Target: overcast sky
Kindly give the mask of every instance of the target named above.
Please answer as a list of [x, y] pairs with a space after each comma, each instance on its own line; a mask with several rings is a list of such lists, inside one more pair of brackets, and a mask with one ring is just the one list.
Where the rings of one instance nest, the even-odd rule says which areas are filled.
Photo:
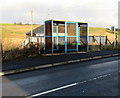
[[90, 26], [97, 27], [109, 27], [109, 28], [113, 25], [118, 26], [118, 1], [120, 0], [0, 0], [1, 6], [0, 11], [2, 15], [2, 20], [0, 20], [0, 23], [11, 23], [18, 22], [29, 23], [30, 17], [30, 11], [33, 10], [33, 19], [34, 23], [43, 24], [46, 19], [51, 19], [68, 20], [73, 21], [88, 22]]

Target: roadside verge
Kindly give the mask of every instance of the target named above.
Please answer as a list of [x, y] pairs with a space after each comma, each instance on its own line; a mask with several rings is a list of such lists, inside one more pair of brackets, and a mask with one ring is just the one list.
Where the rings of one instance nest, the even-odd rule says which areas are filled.
[[120, 53], [118, 53], [118, 50], [110, 50], [106, 51], [99, 51], [95, 52], [83, 53], [75, 54], [59, 55], [53, 56], [43, 57], [31, 59], [24, 60], [20, 61], [16, 61], [12, 62], [3, 63], [3, 70], [4, 71], [0, 72], [0, 76], [8, 75], [12, 74], [16, 74], [17, 73], [30, 71], [40, 69], [52, 67], [61, 65], [74, 63], [81, 62], [85, 61], [98, 59], [105, 58], [109, 57], [120, 56]]

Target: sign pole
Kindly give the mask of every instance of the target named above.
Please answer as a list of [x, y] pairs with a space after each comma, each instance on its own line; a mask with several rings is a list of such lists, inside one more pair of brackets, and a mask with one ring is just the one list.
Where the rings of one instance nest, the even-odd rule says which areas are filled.
[[31, 36], [33, 36], [33, 11], [31, 11]]
[[115, 28], [114, 26], [114, 49], [116, 44], [115, 38], [116, 40]]

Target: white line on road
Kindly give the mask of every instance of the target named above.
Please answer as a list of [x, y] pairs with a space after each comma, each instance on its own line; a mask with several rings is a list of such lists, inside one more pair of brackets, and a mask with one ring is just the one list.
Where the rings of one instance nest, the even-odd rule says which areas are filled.
[[56, 88], [55, 88], [51, 90], [45, 91], [37, 94], [31, 95], [30, 97], [26, 97], [28, 98], [35, 97], [46, 94], [57, 91], [63, 89], [74, 86], [76, 85], [85, 83], [93, 81], [98, 79], [103, 78], [110, 76], [112, 75], [110, 74], [106, 74], [104, 75], [103, 75], [89, 79], [84, 81], [72, 83], [72, 84], [67, 85]]
[[71, 84], [57, 88], [43, 92], [42, 92], [38, 94], [33, 95], [30, 97], [34, 97], [38, 96], [52, 92], [56, 91], [67, 88], [73, 86], [77, 85], [79, 83], [75, 83]]

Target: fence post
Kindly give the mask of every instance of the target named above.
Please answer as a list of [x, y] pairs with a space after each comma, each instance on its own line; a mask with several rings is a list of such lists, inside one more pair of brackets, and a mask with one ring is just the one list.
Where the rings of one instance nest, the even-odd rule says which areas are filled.
[[102, 47], [101, 40], [101, 35], [100, 37], [100, 51]]
[[95, 42], [94, 36], [92, 36], [92, 41]]
[[3, 58], [3, 51], [2, 42], [1, 44], [1, 62]]
[[107, 45], [107, 35], [106, 38], [105, 44]]
[[118, 37], [116, 33], [116, 48], [118, 44], [117, 39]]
[[41, 50], [40, 47], [41, 49], [40, 44], [40, 36], [38, 39], [38, 49], [39, 47], [38, 51], [39, 55], [41, 54]]

